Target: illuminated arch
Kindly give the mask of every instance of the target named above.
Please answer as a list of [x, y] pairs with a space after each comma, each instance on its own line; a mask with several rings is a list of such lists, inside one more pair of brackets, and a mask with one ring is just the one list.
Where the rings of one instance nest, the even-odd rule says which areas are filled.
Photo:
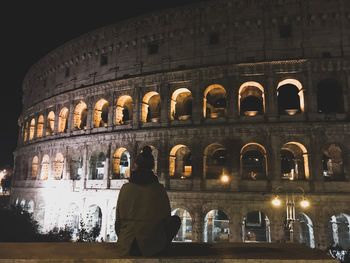
[[57, 153], [55, 157], [55, 159], [53, 165], [53, 178], [57, 180], [62, 179], [63, 174], [64, 162], [64, 157], [61, 153]]
[[222, 145], [218, 143], [214, 143], [207, 146], [204, 151], [203, 164], [203, 169], [204, 169], [203, 173], [205, 178], [208, 179], [219, 179], [221, 175], [226, 174], [227, 170], [227, 152], [226, 148]]
[[65, 108], [62, 108], [59, 115], [58, 126], [58, 132], [61, 133], [66, 132], [66, 131], [68, 124], [68, 108], [64, 107]]
[[250, 116], [254, 116], [258, 114], [264, 114], [265, 112], [265, 95], [263, 86], [260, 83], [252, 81], [250, 81], [243, 83], [240, 87], [238, 93], [238, 107], [240, 115]]
[[304, 213], [299, 213], [296, 215], [296, 219], [294, 228], [296, 241], [307, 246], [311, 248], [315, 248], [315, 244], [314, 233], [313, 223], [310, 217]]
[[49, 136], [54, 134], [55, 122], [55, 113], [52, 111], [50, 111], [47, 117], [46, 126], [46, 135], [48, 135]]
[[204, 242], [212, 243], [227, 242], [229, 241], [229, 219], [228, 217], [223, 211], [219, 210], [210, 210], [206, 215], [204, 221]]
[[141, 120], [143, 123], [150, 122], [159, 122], [160, 116], [161, 104], [160, 97], [159, 93], [155, 92], [156, 91], [152, 91], [145, 94], [142, 100], [141, 111]]
[[108, 101], [104, 99], [100, 99], [100, 100], [96, 102], [94, 109], [94, 115], [93, 120], [94, 126], [95, 128], [100, 127], [107, 127], [108, 123], [108, 111], [109, 105]]
[[106, 163], [106, 155], [102, 152], [92, 154], [90, 158], [90, 168], [89, 179], [94, 180], [101, 180], [104, 178]]
[[267, 169], [267, 157], [266, 150], [261, 144], [255, 143], [248, 143], [242, 147], [240, 154], [240, 163], [242, 178], [245, 179], [253, 180], [266, 179]]
[[30, 123], [29, 132], [29, 140], [30, 140], [34, 139], [35, 127], [35, 120], [36, 119], [32, 118]]
[[119, 147], [115, 152], [114, 151], [112, 165], [113, 163], [113, 179], [125, 179], [130, 177], [130, 169], [131, 165], [130, 160], [130, 154], [125, 147]]
[[171, 98], [170, 107], [170, 119], [173, 120], [187, 120], [191, 118], [192, 114], [192, 95], [191, 91], [186, 88], [180, 88], [176, 90], [172, 94]]
[[39, 167], [39, 160], [38, 156], [34, 156], [34, 157], [32, 161], [32, 165], [31, 176], [32, 179], [36, 179], [38, 175]]
[[305, 146], [300, 143], [296, 142], [289, 142], [284, 144], [281, 150], [281, 165], [282, 179], [297, 180], [309, 179], [309, 173], [308, 154]]
[[225, 117], [227, 112], [226, 107], [227, 102], [225, 101], [227, 100], [226, 89], [222, 86], [218, 84], [212, 84], [206, 88], [204, 92], [203, 103], [203, 117], [206, 118], [214, 119], [220, 117]]
[[340, 214], [332, 215], [329, 222], [330, 237], [330, 241], [335, 245], [339, 245], [344, 249], [350, 248], [350, 215], [345, 213], [338, 213]]
[[174, 241], [181, 242], [191, 242], [192, 240], [192, 218], [189, 212], [186, 210], [182, 208], [175, 208], [171, 213], [171, 215], [178, 215], [181, 221], [181, 225], [179, 230], [177, 234], [174, 238]]
[[74, 110], [73, 119], [73, 125], [74, 129], [79, 129], [77, 130], [85, 129], [87, 124], [87, 117], [88, 109], [86, 103], [82, 101], [80, 101], [76, 106]]
[[268, 217], [263, 212], [259, 211], [251, 211], [246, 214], [246, 215], [243, 220], [242, 234], [242, 238], [243, 242], [271, 242], [270, 223], [270, 221]]
[[131, 121], [133, 117], [133, 101], [130, 95], [124, 95], [120, 97], [119, 97], [117, 101], [115, 119], [115, 124], [120, 125], [127, 124], [131, 123]]
[[305, 112], [305, 107], [304, 92], [302, 84], [298, 80], [294, 79], [286, 79], [278, 83], [277, 90], [277, 94], [279, 113], [282, 114], [295, 115], [298, 111]]
[[170, 152], [169, 161], [169, 172], [170, 178], [180, 178], [184, 179], [190, 177], [192, 174], [191, 152], [187, 146], [179, 144], [179, 145], [174, 146]]
[[41, 169], [40, 178], [42, 180], [47, 180], [49, 178], [50, 166], [50, 159], [48, 155], [44, 155], [42, 159], [41, 165]]
[[91, 231], [95, 226], [98, 230], [98, 234], [100, 233], [102, 225], [102, 211], [100, 207], [96, 205], [92, 205], [88, 207], [85, 217], [86, 223], [86, 229], [89, 231]]
[[44, 116], [42, 115], [41, 114], [38, 118], [37, 131], [37, 135], [36, 133], [37, 138], [39, 138], [43, 136], [44, 126]]

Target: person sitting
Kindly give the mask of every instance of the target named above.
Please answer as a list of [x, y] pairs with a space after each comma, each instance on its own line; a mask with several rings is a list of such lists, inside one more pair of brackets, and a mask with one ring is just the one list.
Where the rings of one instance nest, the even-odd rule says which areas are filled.
[[157, 177], [153, 172], [154, 160], [150, 146], [145, 146], [137, 157], [135, 163], [136, 169], [132, 172], [128, 183], [124, 184], [121, 189], [118, 197], [116, 215], [115, 229], [118, 237], [117, 246], [118, 255], [123, 256], [152, 256], [161, 254], [169, 247], [172, 240], [177, 233], [182, 222], [178, 216], [171, 216], [170, 202], [167, 194], [162, 184], [159, 183]]

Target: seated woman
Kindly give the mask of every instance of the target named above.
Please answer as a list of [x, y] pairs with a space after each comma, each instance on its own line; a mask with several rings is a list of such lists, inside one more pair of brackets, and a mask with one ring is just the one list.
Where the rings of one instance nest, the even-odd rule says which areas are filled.
[[137, 157], [135, 162], [136, 168], [132, 173], [130, 177], [130, 182], [123, 185], [119, 194], [117, 204], [115, 228], [118, 237], [117, 246], [119, 256], [153, 256], [163, 253], [169, 246], [172, 240], [177, 233], [182, 222], [178, 216], [171, 216], [170, 204], [168, 196], [163, 186], [158, 181], [157, 177], [153, 172], [154, 160], [150, 146], [145, 146], [142, 151]]

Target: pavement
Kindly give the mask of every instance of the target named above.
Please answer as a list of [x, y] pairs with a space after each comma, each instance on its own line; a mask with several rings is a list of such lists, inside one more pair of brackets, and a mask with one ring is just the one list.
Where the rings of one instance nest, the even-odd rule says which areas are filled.
[[242, 262], [257, 263], [275, 263], [279, 262], [298, 263], [326, 263], [337, 262], [326, 255], [325, 251], [318, 250], [295, 244], [259, 243], [232, 243], [218, 244], [196, 243], [173, 243], [166, 256], [150, 258], [132, 257], [119, 258], [115, 249], [115, 243], [0, 243], [0, 263], [23, 263], [28, 262], [32, 263], [36, 262], [43, 263], [61, 262], [74, 263], [78, 262], [99, 263], [170, 263], [174, 262], [181, 263], [238, 263]]

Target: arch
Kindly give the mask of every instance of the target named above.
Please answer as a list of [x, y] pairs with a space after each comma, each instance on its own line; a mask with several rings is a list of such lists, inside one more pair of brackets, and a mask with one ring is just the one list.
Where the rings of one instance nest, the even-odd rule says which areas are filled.
[[204, 92], [203, 103], [203, 117], [205, 118], [214, 119], [220, 117], [225, 117], [227, 113], [226, 107], [227, 103], [227, 95], [226, 90], [222, 85], [216, 84], [212, 84], [207, 87]]
[[131, 167], [130, 154], [125, 147], [120, 147], [114, 152], [113, 157], [113, 179], [125, 179], [130, 177], [130, 169]]
[[281, 171], [283, 179], [294, 180], [300, 180], [309, 179], [309, 173], [308, 154], [305, 146], [300, 143], [296, 142], [289, 142], [285, 143], [281, 149]]
[[161, 102], [159, 93], [155, 92], [156, 91], [152, 91], [145, 94], [142, 100], [141, 111], [141, 120], [143, 123], [150, 122], [159, 122], [161, 113]]
[[31, 177], [32, 179], [36, 179], [38, 175], [39, 167], [39, 160], [38, 156], [34, 156], [34, 158], [32, 160], [32, 168]]
[[88, 109], [86, 103], [82, 101], [80, 101], [76, 106], [74, 110], [73, 117], [73, 127], [78, 130], [85, 129], [87, 125], [87, 119]]
[[323, 175], [325, 180], [328, 181], [340, 181], [345, 180], [344, 172], [343, 157], [343, 152], [341, 148], [338, 144], [333, 143], [324, 148], [322, 158]]
[[332, 114], [333, 113], [344, 113], [344, 105], [343, 92], [342, 88], [340, 84], [337, 80], [331, 78], [327, 78], [320, 81], [317, 85], [317, 109], [318, 113]]
[[100, 100], [96, 102], [94, 109], [93, 121], [94, 125], [95, 128], [102, 127], [107, 127], [108, 123], [108, 117], [109, 105], [108, 101], [104, 99], [100, 99]]
[[55, 113], [52, 111], [50, 111], [47, 117], [46, 126], [46, 135], [49, 136], [54, 134], [55, 122]]
[[49, 178], [50, 166], [50, 160], [49, 156], [45, 154], [42, 159], [41, 165], [41, 169], [40, 178], [42, 180], [47, 180]]
[[38, 118], [37, 131], [37, 135], [36, 133], [37, 138], [41, 138], [43, 136], [44, 132], [43, 133], [44, 129], [44, 116], [42, 115], [41, 114]]
[[263, 212], [259, 211], [251, 211], [246, 214], [246, 215], [243, 220], [242, 231], [242, 236], [243, 242], [271, 242], [270, 224], [270, 220], [269, 219]]
[[70, 161], [70, 176], [72, 180], [80, 180], [83, 176], [83, 158], [81, 154], [79, 153], [75, 154], [77, 155], [72, 155]]
[[95, 228], [99, 231], [96, 232], [100, 233], [102, 225], [102, 211], [100, 207], [96, 205], [92, 205], [88, 207], [85, 218], [86, 218], [86, 229], [89, 231], [93, 230], [93, 228]]
[[126, 95], [122, 95], [124, 96], [120, 96], [117, 101], [115, 119], [115, 124], [120, 125], [126, 124], [130, 124], [132, 120], [133, 116], [133, 101], [131, 97], [132, 96]]
[[239, 89], [238, 96], [239, 96], [238, 100], [238, 104], [239, 114], [242, 116], [247, 116], [251, 117], [255, 116], [259, 114], [264, 114], [265, 112], [265, 95], [263, 86], [259, 83], [254, 81], [249, 81], [242, 84]]
[[192, 218], [190, 214], [187, 210], [180, 208], [175, 208], [171, 213], [171, 215], [176, 215], [180, 217], [181, 221], [181, 225], [179, 230], [177, 234], [174, 238], [173, 240], [175, 241], [182, 242], [191, 242], [192, 240]]
[[302, 84], [298, 80], [294, 79], [286, 79], [278, 83], [277, 91], [277, 95], [278, 105], [279, 114], [286, 115], [284, 114], [290, 115], [294, 115], [299, 112], [304, 112], [305, 108], [304, 96], [304, 92]]
[[180, 88], [176, 90], [172, 94], [171, 98], [170, 107], [170, 119], [173, 120], [179, 120], [181, 121], [190, 119], [192, 115], [192, 94], [190, 90], [186, 88]]
[[332, 215], [329, 222], [329, 230], [330, 240], [334, 245], [338, 245], [342, 247], [343, 249], [347, 249], [350, 248], [350, 215], [348, 214], [342, 213], [338, 213], [340, 214]]
[[304, 213], [298, 213], [296, 217], [296, 220], [294, 224], [294, 231], [297, 233], [293, 236], [296, 238], [296, 241], [307, 246], [311, 248], [315, 248], [314, 230], [313, 225], [311, 218]]
[[63, 174], [64, 162], [64, 158], [63, 154], [59, 153], [57, 153], [55, 157], [55, 159], [53, 165], [53, 178], [57, 180], [62, 179]]
[[90, 168], [89, 179], [94, 180], [101, 180], [104, 178], [106, 163], [106, 155], [102, 152], [101, 152], [97, 154], [96, 153], [91, 156], [90, 159]]
[[210, 210], [206, 215], [204, 221], [204, 242], [212, 243], [223, 242], [228, 242], [229, 240], [229, 220], [227, 216], [223, 211], [219, 210]]
[[61, 133], [65, 132], [67, 131], [68, 123], [68, 112], [69, 114], [68, 108], [64, 107], [65, 108], [62, 108], [59, 114], [58, 127], [58, 132]]
[[204, 171], [203, 172], [205, 178], [208, 179], [219, 179], [219, 177], [227, 172], [227, 149], [222, 145], [218, 143], [214, 143], [207, 146], [204, 151], [203, 166]]
[[266, 179], [267, 171], [267, 156], [265, 148], [260, 144], [253, 142], [247, 144], [242, 147], [240, 154], [240, 160], [241, 174], [243, 179], [254, 180], [262, 180]]
[[169, 161], [169, 172], [170, 178], [179, 178], [183, 179], [188, 178], [192, 175], [192, 169], [191, 152], [187, 146], [180, 144], [175, 146], [174, 146], [170, 152]]
[[35, 118], [32, 118], [30, 123], [29, 134], [29, 140], [30, 140], [34, 139], [35, 127]]

